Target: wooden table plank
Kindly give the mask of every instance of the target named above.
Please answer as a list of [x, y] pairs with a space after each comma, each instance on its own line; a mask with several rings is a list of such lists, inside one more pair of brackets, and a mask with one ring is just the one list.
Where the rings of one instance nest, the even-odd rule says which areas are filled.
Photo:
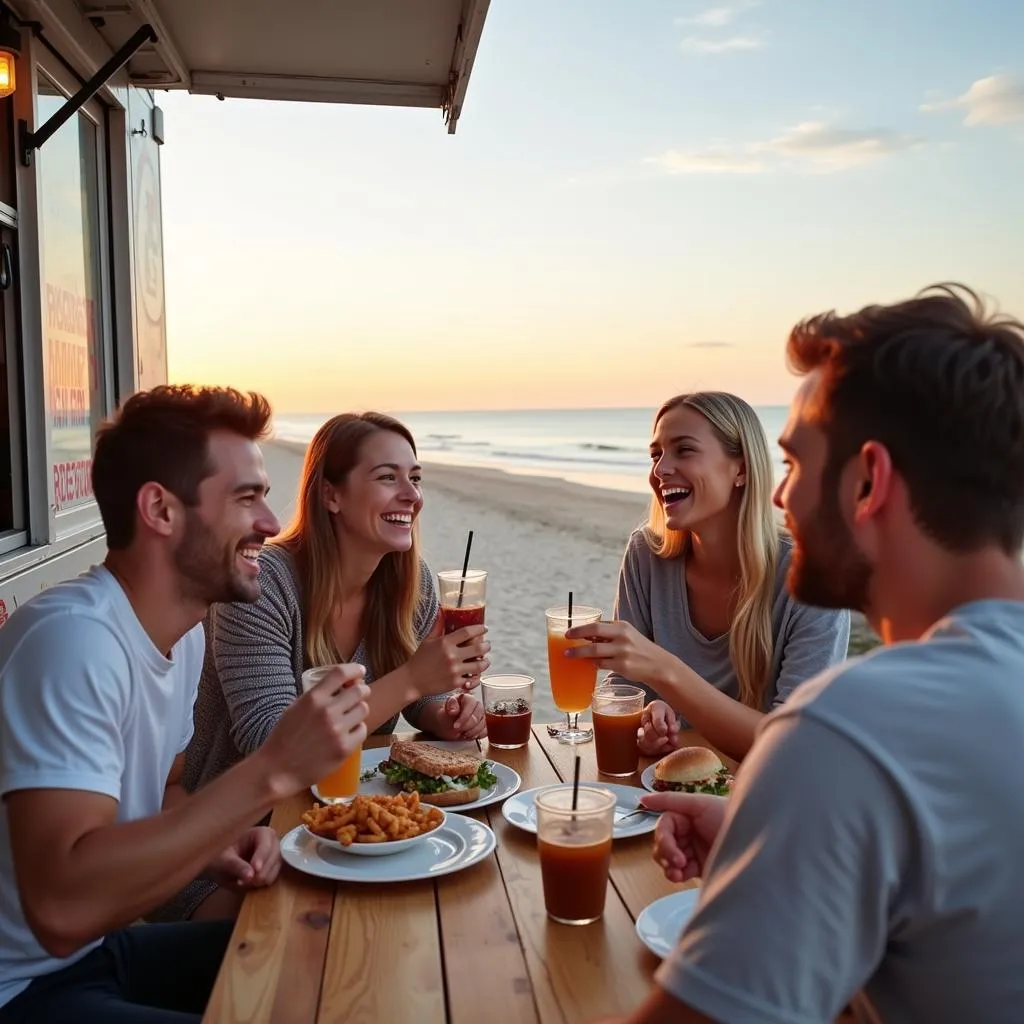
[[[545, 912], [540, 868], [535, 837], [507, 823], [498, 807], [488, 808], [488, 818], [497, 838], [497, 859], [519, 937], [523, 947], [539, 1019], [543, 1022], [572, 1022], [631, 1009], [648, 991], [648, 978], [637, 966], [635, 938], [627, 911], [614, 888], [609, 887], [604, 918], [595, 924], [580, 928], [552, 923]], [[484, 746], [485, 756], [515, 768], [523, 778], [522, 790], [559, 782], [558, 775], [535, 738], [527, 748], [515, 751], [502, 751]], [[504, 1006], [498, 1019], [504, 1020]]]
[[528, 968], [497, 859], [493, 856], [473, 868], [437, 881], [437, 903], [448, 990], [448, 1021], [452, 1024], [480, 1024], [482, 1016], [497, 1012], [503, 1024], [540, 1024]]
[[[231, 1021], [240, 1024], [313, 1024], [316, 1019], [334, 898], [334, 884], [293, 871], [289, 880], [248, 894], [242, 905], [224, 963], [226, 968], [220, 971], [204, 1016], [205, 1021]], [[282, 835], [297, 824], [310, 801], [300, 794], [276, 808], [270, 822]]]
[[[539, 1018], [527, 965], [497, 857], [492, 857], [473, 868], [437, 881], [437, 897], [448, 990], [448, 1019], [451, 1024], [480, 1024], [482, 1007], [500, 1008], [500, 1019], [511, 1024], [538, 1024]], [[525, 777], [529, 775], [530, 749], [514, 750], [491, 749], [484, 740], [477, 756], [506, 765]], [[477, 811], [472, 815], [495, 827], [490, 814], [502, 817], [499, 809]], [[532, 755], [544, 759], [543, 754], [535, 749]]]
[[[355, 883], [336, 883], [335, 903], [324, 963], [323, 981], [318, 1021], [328, 1024], [341, 1020], [359, 1024], [387, 1020], [416, 1020], [428, 1024], [443, 1024], [446, 1020], [443, 962], [438, 932], [435, 881], [425, 881], [373, 886]], [[364, 745], [368, 749], [390, 746], [392, 735], [372, 735]], [[476, 743], [466, 746], [476, 752]], [[416, 737], [403, 734], [402, 739]]]
[[418, 1021], [424, 1024], [443, 1024], [446, 1020], [441, 948], [439, 940], [434, 885], [429, 881], [384, 885], [338, 884], [326, 956], [318, 1021], [327, 1024], [343, 1021], [360, 1024], [383, 1021]]

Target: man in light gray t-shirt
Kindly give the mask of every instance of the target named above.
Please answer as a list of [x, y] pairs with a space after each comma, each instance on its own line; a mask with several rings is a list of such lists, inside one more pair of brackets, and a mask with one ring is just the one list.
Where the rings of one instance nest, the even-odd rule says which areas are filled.
[[834, 1020], [849, 995], [869, 979], [869, 994], [882, 1021], [1024, 1021], [1024, 885], [1020, 880], [1024, 842], [1024, 789], [1020, 770], [1007, 770], [1007, 757], [1024, 739], [1024, 601], [983, 601], [961, 606], [936, 626], [924, 643], [883, 648], [801, 687], [784, 708], [768, 717], [739, 777], [735, 798], [697, 912], [674, 955], [658, 972], [657, 980], [671, 995], [716, 1020], [767, 1024]]
[[1024, 323], [989, 315], [971, 291], [945, 285], [897, 305], [869, 307], [847, 317], [827, 314], [797, 324], [788, 342], [789, 361], [804, 377], [780, 444], [787, 456], [787, 473], [776, 495], [795, 540], [788, 585], [795, 598], [812, 606], [861, 609], [885, 641], [884, 647], [809, 680], [763, 721], [729, 798], [652, 793], [642, 802], [660, 811], [654, 855], [672, 881], [702, 878], [702, 895], [676, 949], [657, 972], [657, 989], [627, 1024], [830, 1024], [852, 999], [885, 1024], [1021, 1024], [1024, 1011], [1024, 668]]

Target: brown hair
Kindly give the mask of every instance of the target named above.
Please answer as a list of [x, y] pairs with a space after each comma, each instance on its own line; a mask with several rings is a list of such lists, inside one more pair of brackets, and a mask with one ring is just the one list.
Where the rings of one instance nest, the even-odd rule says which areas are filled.
[[[383, 413], [367, 412], [336, 415], [320, 428], [307, 449], [302, 472], [295, 516], [285, 531], [274, 542], [290, 552], [297, 567], [303, 598], [305, 660], [310, 667], [331, 664], [354, 652], [338, 652], [331, 633], [331, 617], [341, 604], [339, 562], [345, 555], [339, 550], [330, 514], [323, 502], [323, 482], [340, 486], [359, 461], [365, 439], [380, 431], [390, 431], [404, 438], [416, 453], [414, 438], [404, 425]], [[410, 551], [386, 553], [368, 583], [363, 616], [363, 628], [369, 666], [378, 678], [404, 664], [415, 652], [418, 642], [414, 623], [420, 589], [419, 522], [414, 522]]]
[[[737, 541], [741, 573], [737, 606], [730, 628], [730, 656], [738, 681], [740, 702], [762, 711], [772, 665], [774, 644], [772, 614], [780, 543], [779, 530], [772, 505], [773, 471], [770, 451], [763, 427], [749, 403], [726, 392], [697, 392], [675, 396], [664, 403], [655, 415], [655, 428], [663, 416], [679, 406], [691, 407], [706, 418], [728, 457], [745, 461], [746, 478], [739, 513]], [[651, 502], [645, 538], [652, 553], [663, 558], [677, 558], [685, 552], [690, 533], [668, 529], [663, 505], [655, 496]]]
[[845, 317], [830, 311], [798, 323], [788, 340], [788, 360], [799, 374], [821, 370], [820, 419], [830, 450], [822, 486], [833, 488], [845, 464], [869, 439], [886, 446], [895, 468], [906, 482], [914, 515], [921, 528], [947, 549], [966, 553], [994, 543], [1009, 554], [1019, 550], [1024, 540], [1024, 324], [1008, 316], [989, 313], [976, 293], [961, 284], [940, 284], [921, 291], [915, 298], [889, 306], [873, 305]]
[[139, 490], [148, 482], [157, 482], [190, 508], [198, 504], [198, 488], [215, 470], [209, 458], [208, 443], [211, 432], [222, 429], [254, 441], [268, 436], [272, 410], [266, 398], [252, 391], [246, 394], [230, 388], [163, 385], [133, 394], [98, 429], [91, 470], [92, 486], [107, 536], [107, 546], [114, 551], [130, 546], [135, 536], [136, 502]]

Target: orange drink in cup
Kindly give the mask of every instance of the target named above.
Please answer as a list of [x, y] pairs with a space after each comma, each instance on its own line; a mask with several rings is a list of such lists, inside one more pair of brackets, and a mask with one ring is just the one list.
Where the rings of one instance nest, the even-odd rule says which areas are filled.
[[596, 687], [597, 669], [595, 660], [568, 658], [565, 653], [568, 649], [588, 645], [588, 640], [569, 640], [564, 636], [568, 628], [598, 622], [602, 614], [599, 609], [586, 606], [574, 606], [571, 611], [567, 605], [550, 609], [546, 611], [549, 670], [553, 702], [567, 717], [566, 729], [558, 731], [557, 738], [563, 743], [580, 743], [590, 741], [593, 737], [592, 729], [579, 726], [578, 715], [589, 708]]
[[580, 785], [575, 811], [572, 807], [573, 790], [568, 787], [553, 788], [536, 794], [538, 848], [546, 911], [552, 919], [562, 924], [585, 925], [600, 919], [603, 914], [607, 892], [616, 802], [615, 796], [607, 790]]
[[[315, 784], [322, 803], [337, 803], [352, 798], [358, 792], [360, 781], [362, 744], [356, 750], [338, 765], [336, 769]], [[301, 680], [304, 693], [316, 685], [338, 666], [328, 665], [309, 669], [303, 672]]]

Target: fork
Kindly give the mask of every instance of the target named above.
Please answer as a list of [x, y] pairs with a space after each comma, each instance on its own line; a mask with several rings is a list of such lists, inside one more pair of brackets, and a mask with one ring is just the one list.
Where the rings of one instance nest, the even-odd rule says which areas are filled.
[[644, 807], [638, 807], [638, 808], [624, 815], [614, 820], [616, 825], [638, 814], [648, 814], [657, 815], [659, 812], [654, 811]]

